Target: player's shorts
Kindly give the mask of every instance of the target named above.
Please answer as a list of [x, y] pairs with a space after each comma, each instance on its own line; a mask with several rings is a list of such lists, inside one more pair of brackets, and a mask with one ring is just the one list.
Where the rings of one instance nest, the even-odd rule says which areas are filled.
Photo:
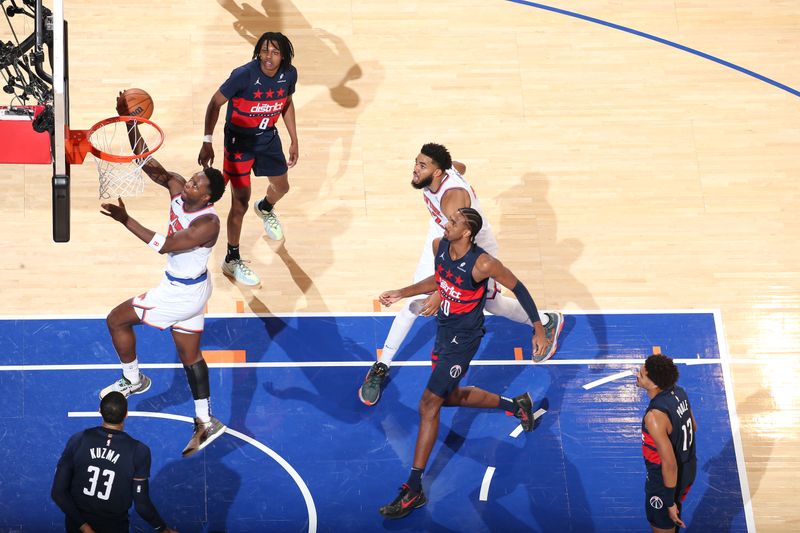
[[[665, 488], [660, 467], [658, 468], [648, 469], [645, 485], [645, 502], [646, 514], [648, 522], [655, 527], [663, 529], [668, 529], [676, 527], [670, 518], [668, 510], [663, 504], [664, 492]], [[680, 509], [695, 479], [696, 471], [696, 459], [678, 466], [678, 480], [674, 500]]]
[[175, 330], [187, 333], [199, 333], [203, 331], [205, 307], [212, 293], [212, 284], [207, 272], [195, 280], [182, 280], [170, 276], [165, 273], [160, 285], [133, 299], [133, 307], [142, 322], [162, 330], [171, 327]]
[[266, 176], [271, 177], [280, 176], [288, 172], [288, 167], [277, 129], [271, 128], [256, 136], [242, 136], [226, 130], [223, 169], [223, 176], [226, 182], [230, 182], [232, 187], [237, 189], [251, 187], [251, 171], [257, 176]]
[[432, 362], [432, 370], [426, 388], [439, 397], [446, 398], [452, 391], [456, 389], [467, 370], [480, 345], [485, 330], [462, 330], [439, 327], [431, 358]]
[[[431, 219], [429, 223], [429, 230], [414, 276], [413, 282], [416, 283], [434, 274], [435, 270], [435, 264], [432, 244], [435, 239], [443, 237], [443, 230]], [[486, 252], [497, 258], [497, 244], [493, 235], [490, 231], [482, 240], [487, 246], [480, 245]], [[487, 285], [487, 301], [493, 300], [500, 291], [500, 289], [495, 280], [490, 278]]]

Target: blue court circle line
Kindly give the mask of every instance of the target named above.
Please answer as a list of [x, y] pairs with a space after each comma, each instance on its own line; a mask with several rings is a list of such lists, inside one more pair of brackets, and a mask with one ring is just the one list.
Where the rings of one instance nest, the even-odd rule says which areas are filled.
[[628, 33], [681, 50], [714, 62], [737, 71], [774, 86], [795, 96], [800, 97], [800, 91], [748, 69], [725, 60], [698, 50], [645, 32], [571, 11], [525, 0], [507, 0], [507, 1], [552, 12], [559, 14], [576, 18]]
[[[317, 533], [317, 513], [313, 498], [307, 486], [296, 470], [279, 454], [259, 441], [240, 432], [227, 428], [225, 434], [233, 436], [255, 447], [273, 459], [289, 474], [300, 490], [307, 508], [309, 519], [308, 533]], [[134, 417], [146, 417], [173, 420], [189, 423], [193, 423], [194, 419], [186, 416], [165, 413], [142, 411], [129, 411], [128, 415]], [[69, 411], [68, 418], [99, 417], [100, 413], [96, 411], [87, 412]]]

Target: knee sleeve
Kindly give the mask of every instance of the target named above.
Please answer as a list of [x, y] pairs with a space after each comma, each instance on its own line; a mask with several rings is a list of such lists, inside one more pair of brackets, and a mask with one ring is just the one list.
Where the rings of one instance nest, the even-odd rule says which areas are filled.
[[210, 389], [208, 367], [204, 359], [201, 359], [200, 361], [192, 365], [184, 367], [192, 394], [195, 400], [205, 399], [210, 397]]

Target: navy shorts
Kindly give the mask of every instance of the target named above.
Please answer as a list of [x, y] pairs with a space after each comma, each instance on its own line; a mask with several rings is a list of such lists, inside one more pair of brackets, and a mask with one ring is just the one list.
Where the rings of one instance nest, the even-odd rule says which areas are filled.
[[[660, 467], [647, 471], [647, 477], [645, 485], [645, 502], [646, 514], [648, 522], [655, 527], [663, 529], [676, 528], [675, 523], [670, 519], [668, 509], [663, 504], [664, 492], [665, 488]], [[678, 480], [674, 498], [679, 510], [689, 491], [696, 475], [696, 459], [678, 467]]]
[[226, 130], [225, 135], [225, 149], [223, 167], [223, 175], [226, 182], [230, 182], [233, 188], [239, 188], [250, 187], [250, 177], [251, 171], [257, 176], [266, 176], [271, 177], [280, 176], [288, 172], [288, 167], [277, 130], [272, 128], [255, 137], [249, 136], [242, 136]]
[[445, 398], [456, 389], [467, 370], [480, 345], [484, 332], [482, 328], [478, 331], [472, 330], [457, 330], [439, 327], [433, 351], [431, 355], [432, 365], [432, 371], [426, 388], [439, 397]]

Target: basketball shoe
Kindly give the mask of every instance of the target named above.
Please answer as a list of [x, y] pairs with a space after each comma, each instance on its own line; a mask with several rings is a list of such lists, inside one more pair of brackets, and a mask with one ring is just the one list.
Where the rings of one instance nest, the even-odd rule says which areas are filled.
[[228, 261], [223, 261], [221, 271], [228, 277], [243, 285], [250, 286], [258, 286], [261, 282], [259, 277], [246, 265], [244, 260], [239, 259]]
[[256, 200], [253, 206], [256, 214], [262, 219], [265, 231], [268, 237], [273, 240], [280, 240], [284, 239], [282, 228], [277, 216], [273, 210], [268, 212], [260, 209], [259, 206], [260, 200]]
[[144, 393], [151, 387], [152, 383], [150, 379], [145, 375], [139, 372], [139, 383], [133, 384], [126, 378], [124, 376], [117, 381], [101, 390], [99, 396], [101, 400], [103, 398], [109, 393], [114, 391], [122, 393], [127, 398], [131, 395]]
[[182, 457], [188, 457], [195, 454], [209, 445], [226, 431], [227, 427], [212, 415], [209, 422], [203, 423], [197, 418], [194, 419], [194, 431], [190, 440], [182, 452]]
[[545, 361], [552, 357], [556, 352], [558, 345], [558, 339], [563, 328], [564, 324], [564, 318], [562, 313], [551, 313], [545, 313], [550, 319], [548, 323], [544, 328], [547, 340], [548, 340], [548, 345], [543, 355], [533, 355], [533, 361], [537, 363]]
[[512, 399], [517, 409], [514, 415], [516, 418], [520, 419], [521, 424], [524, 431], [529, 432], [533, 430], [534, 420], [532, 409], [532, 399], [529, 393], [527, 392]]
[[365, 405], [372, 406], [376, 404], [380, 399], [383, 383], [388, 375], [389, 367], [382, 362], [377, 362], [372, 365], [358, 393], [360, 399]]
[[399, 519], [404, 517], [411, 513], [414, 509], [422, 507], [427, 503], [427, 499], [423, 491], [416, 493], [412, 492], [408, 484], [404, 483], [400, 488], [400, 493], [392, 502], [380, 508], [379, 513], [386, 518], [393, 519]]

